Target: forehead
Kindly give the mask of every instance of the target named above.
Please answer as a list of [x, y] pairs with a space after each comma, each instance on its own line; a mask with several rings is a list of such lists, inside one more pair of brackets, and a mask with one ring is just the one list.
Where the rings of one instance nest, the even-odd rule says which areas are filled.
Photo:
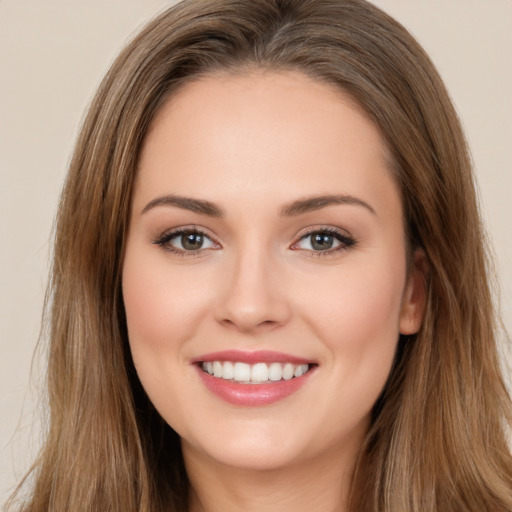
[[313, 79], [297, 72], [281, 72], [256, 71], [245, 74], [219, 74], [203, 77], [185, 85], [167, 101], [157, 115], [148, 133], [140, 159], [136, 195], [150, 196], [157, 193], [198, 194], [213, 200], [237, 196], [274, 198], [278, 201], [286, 201], [291, 196], [333, 192], [366, 194], [365, 188], [372, 187], [377, 194], [387, 188], [396, 188], [390, 169], [388, 151], [379, 131], [350, 96], [331, 85]]

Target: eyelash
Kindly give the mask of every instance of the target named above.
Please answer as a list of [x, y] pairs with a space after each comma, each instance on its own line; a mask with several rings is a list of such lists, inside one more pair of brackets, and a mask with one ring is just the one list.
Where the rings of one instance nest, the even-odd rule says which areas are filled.
[[339, 242], [339, 246], [323, 250], [314, 250], [297, 248], [296, 250], [308, 251], [310, 257], [329, 257], [347, 250], [353, 247], [357, 244], [356, 240], [351, 236], [335, 228], [326, 226], [325, 227], [321, 227], [310, 229], [302, 235], [300, 237], [292, 246], [292, 248], [304, 240], [306, 240], [316, 234], [332, 236], [335, 240]]
[[[297, 241], [290, 247], [294, 250], [299, 250], [308, 252], [310, 257], [327, 257], [349, 249], [357, 244], [356, 240], [352, 237], [335, 228], [329, 227], [321, 227], [310, 229], [301, 235]], [[165, 250], [183, 257], [194, 257], [211, 248], [202, 248], [195, 250], [184, 250], [170, 245], [171, 241], [185, 234], [195, 235], [199, 235], [208, 240], [213, 244], [220, 246], [213, 238], [202, 230], [196, 227], [184, 227], [164, 233], [157, 239], [152, 242], [152, 243], [161, 247]], [[331, 236], [340, 243], [338, 247], [322, 250], [318, 250], [295, 248], [299, 243], [316, 234], [321, 234]]]
[[195, 250], [183, 250], [170, 245], [171, 241], [185, 234], [195, 235], [199, 235], [206, 239], [210, 240], [213, 244], [220, 245], [209, 235], [199, 228], [191, 226], [193, 227], [185, 227], [163, 233], [159, 238], [153, 241], [153, 244], [160, 246], [163, 250], [169, 251], [179, 256], [186, 257], [191, 257], [200, 255], [204, 251], [209, 249], [207, 248], [203, 248]]

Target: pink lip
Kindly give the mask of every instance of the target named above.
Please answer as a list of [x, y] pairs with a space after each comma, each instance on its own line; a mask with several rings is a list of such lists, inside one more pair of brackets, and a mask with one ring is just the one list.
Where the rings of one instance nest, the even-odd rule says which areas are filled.
[[262, 350], [249, 352], [236, 350], [226, 350], [217, 352], [205, 354], [193, 359], [191, 362], [194, 363], [214, 361], [226, 361], [241, 362], [249, 364], [255, 364], [260, 362], [269, 363], [276, 362], [285, 363], [289, 362], [295, 364], [311, 364], [313, 361], [287, 354], [272, 351]]
[[312, 367], [309, 371], [300, 377], [296, 377], [289, 380], [281, 380], [276, 382], [261, 384], [244, 384], [235, 382], [212, 376], [202, 370], [199, 365], [195, 365], [200, 377], [207, 388], [213, 393], [224, 401], [234, 405], [249, 407], [269, 405], [285, 398], [297, 391], [308, 381], [310, 376], [317, 367]]
[[[313, 361], [283, 353], [263, 350], [250, 352], [235, 350], [227, 350], [201, 355], [191, 361], [196, 367], [202, 381], [211, 392], [226, 402], [235, 405], [249, 407], [269, 405], [285, 398], [296, 392], [307, 382], [317, 366]], [[247, 364], [280, 362], [278, 363], [307, 364], [311, 365], [309, 371], [300, 377], [296, 377], [291, 379], [259, 384], [244, 384], [211, 376], [201, 368], [201, 362], [222, 361], [242, 362]]]

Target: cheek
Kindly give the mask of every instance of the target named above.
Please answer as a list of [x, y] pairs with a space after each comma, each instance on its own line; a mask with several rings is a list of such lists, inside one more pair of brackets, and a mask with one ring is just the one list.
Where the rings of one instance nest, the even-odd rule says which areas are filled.
[[370, 403], [376, 399], [387, 379], [393, 360], [399, 336], [399, 321], [403, 289], [405, 278], [405, 262], [398, 258], [397, 262], [374, 259], [369, 265], [346, 266], [342, 272], [338, 270], [323, 281], [327, 284], [322, 294], [316, 286], [316, 291], [309, 301], [303, 302], [301, 306], [310, 327], [326, 346], [337, 375], [350, 382], [356, 398], [363, 393]]
[[139, 378], [152, 403], [169, 424], [179, 432], [183, 427], [183, 419], [187, 416], [186, 412], [187, 404], [183, 402], [182, 390], [196, 385], [191, 379], [187, 361], [187, 348], [196, 335], [200, 320], [204, 317], [205, 301], [209, 300], [203, 289], [192, 283], [190, 272], [186, 273], [175, 265], [171, 273], [163, 255], [154, 256], [146, 250], [137, 251], [137, 246], [127, 248], [123, 271], [123, 297], [126, 314], [129, 343], [134, 364]]
[[153, 261], [143, 264], [136, 254], [129, 254], [125, 261], [123, 272], [123, 296], [129, 331], [149, 342], [163, 341], [167, 343], [178, 336], [170, 336], [171, 332], [177, 333], [181, 330], [191, 329], [194, 324], [193, 320], [199, 307], [201, 297], [200, 290], [187, 281], [186, 276], [178, 271], [170, 273], [166, 265]]
[[178, 361], [184, 362], [187, 340], [193, 339], [200, 323], [200, 319], [204, 317], [205, 303], [209, 301], [205, 288], [192, 281], [190, 271], [186, 272], [176, 264], [171, 273], [166, 258], [159, 255], [148, 257], [147, 251], [127, 250], [123, 271], [123, 297], [126, 314], [129, 342], [135, 364], [141, 380], [146, 379], [145, 374], [164, 375], [170, 370], [168, 366]]
[[388, 340], [394, 343], [398, 335], [398, 328], [401, 300], [403, 288], [403, 280], [400, 273], [382, 273], [369, 271], [364, 275], [358, 276], [354, 274], [350, 280], [345, 283], [347, 287], [346, 291], [343, 321], [347, 329], [354, 333], [354, 338], [359, 339], [363, 346], [375, 344]]
[[314, 291], [309, 300], [301, 306], [311, 310], [311, 321], [325, 328], [341, 339], [355, 339], [365, 337], [365, 333], [388, 330], [398, 333], [398, 323], [405, 277], [405, 264], [385, 265], [372, 262], [367, 265], [348, 265], [341, 271], [337, 269], [315, 283], [306, 283], [307, 288]]

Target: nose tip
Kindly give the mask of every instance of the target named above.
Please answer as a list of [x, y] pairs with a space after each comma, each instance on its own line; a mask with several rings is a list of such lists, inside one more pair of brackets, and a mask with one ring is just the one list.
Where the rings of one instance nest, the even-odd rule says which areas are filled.
[[231, 314], [227, 314], [225, 318], [221, 318], [221, 322], [225, 327], [241, 331], [242, 332], [265, 331], [271, 330], [283, 323], [276, 320], [269, 319], [265, 320], [261, 320], [261, 315], [256, 311], [240, 310], [236, 312], [231, 311]]
[[290, 306], [286, 293], [286, 287], [278, 280], [276, 272], [271, 269], [268, 262], [260, 262], [256, 265], [253, 261], [253, 265], [240, 264], [238, 270], [233, 271], [226, 281], [226, 290], [218, 310], [218, 320], [223, 326], [245, 332], [268, 331], [276, 328], [286, 323], [290, 315]]

